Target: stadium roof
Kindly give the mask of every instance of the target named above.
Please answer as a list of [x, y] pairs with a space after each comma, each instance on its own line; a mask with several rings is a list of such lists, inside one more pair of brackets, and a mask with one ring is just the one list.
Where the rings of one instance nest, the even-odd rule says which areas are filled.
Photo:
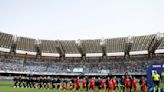
[[163, 53], [164, 45], [163, 38], [156, 34], [158, 32], [164, 33], [164, 12], [164, 0], [113, 0], [49, 0], [0, 0], [0, 38], [0, 46], [1, 51], [9, 52], [11, 47], [16, 47], [16, 53], [26, 53], [34, 55], [36, 54], [36, 45], [40, 48], [43, 56], [56, 56], [58, 57], [62, 55], [69, 57], [74, 56], [80, 57], [81, 55], [92, 56], [100, 56], [105, 55], [109, 56], [126, 55], [124, 54], [133, 55], [139, 54], [158, 53]]
[[14, 43], [16, 47], [16, 53], [24, 54], [26, 53], [34, 55], [36, 54], [36, 47], [39, 47], [41, 50], [43, 56], [52, 56], [59, 57], [60, 55], [64, 55], [67, 57], [81, 57], [82, 55], [86, 55], [87, 57], [102, 56], [105, 54], [108, 56], [123, 56], [128, 53], [131, 55], [143, 54], [154, 53], [152, 52], [160, 53], [164, 53], [164, 34], [162, 33], [147, 35], [138, 36], [128, 37], [113, 38], [103, 39], [82, 40], [57, 40], [40, 40], [31, 38], [23, 37], [18, 37], [11, 34], [0, 32], [0, 50], [6, 52], [10, 52], [10, 49]]

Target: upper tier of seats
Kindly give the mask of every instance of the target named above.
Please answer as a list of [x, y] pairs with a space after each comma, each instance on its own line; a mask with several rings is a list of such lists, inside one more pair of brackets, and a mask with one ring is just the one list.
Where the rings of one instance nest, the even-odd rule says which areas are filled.
[[[10, 49], [12, 45], [12, 44], [16, 44], [16, 50], [28, 51], [31, 52], [36, 52], [36, 47], [39, 46], [42, 52], [45, 53], [56, 53], [73, 54], [77, 54], [96, 53], [109, 53], [122, 52], [126, 52], [127, 48], [131, 48], [127, 50], [131, 51], [129, 52], [136, 51], [142, 51], [147, 50], [147, 51], [155, 48], [155, 50], [162, 49], [164, 49], [164, 37], [162, 36], [160, 37], [156, 34], [147, 35], [139, 36], [128, 37], [112, 38], [101, 39], [87, 40], [77, 40], [79, 41], [73, 40], [37, 40], [32, 38], [22, 37], [16, 37], [13, 35], [1, 32], [0, 33], [0, 47], [2, 48], [6, 48]], [[158, 46], [153, 44], [157, 44], [158, 42]], [[131, 43], [131, 45], [127, 45], [130, 43]], [[60, 50], [60, 51], [58, 50], [59, 48]], [[164, 35], [163, 33], [162, 35]], [[127, 47], [128, 46], [130, 47]], [[106, 49], [103, 49], [104, 48]]]

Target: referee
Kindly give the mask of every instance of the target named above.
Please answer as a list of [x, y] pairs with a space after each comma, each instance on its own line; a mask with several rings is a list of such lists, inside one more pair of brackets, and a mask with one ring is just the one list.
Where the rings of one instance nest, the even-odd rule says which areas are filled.
[[164, 83], [164, 70], [161, 74], [162, 79], [162, 83]]
[[154, 89], [155, 87], [159, 88], [160, 84], [160, 76], [156, 71], [152, 74], [154, 85]]

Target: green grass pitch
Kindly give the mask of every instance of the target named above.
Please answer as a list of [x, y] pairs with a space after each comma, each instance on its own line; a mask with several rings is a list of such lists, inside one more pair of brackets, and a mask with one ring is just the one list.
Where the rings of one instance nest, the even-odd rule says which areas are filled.
[[[0, 84], [0, 92], [84, 92], [82, 90], [78, 91], [74, 90], [75, 91], [66, 90], [62, 90], [52, 89], [46, 90], [48, 89], [37, 89], [23, 88], [13, 88], [13, 82], [1, 81]], [[142, 92], [138, 89], [140, 89], [138, 85], [138, 87], [137, 92]], [[164, 88], [164, 85], [160, 86]], [[98, 92], [98, 90], [94, 91], [97, 92]]]

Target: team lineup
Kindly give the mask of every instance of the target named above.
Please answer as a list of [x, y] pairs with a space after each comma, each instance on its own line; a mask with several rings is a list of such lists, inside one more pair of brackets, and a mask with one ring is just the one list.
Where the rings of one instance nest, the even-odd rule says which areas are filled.
[[139, 82], [140, 86], [139, 85], [141, 92], [146, 92], [147, 90], [147, 82], [144, 76], [142, 76], [139, 80], [134, 77], [135, 76], [125, 75], [120, 78], [116, 78], [116, 76], [110, 77], [94, 77], [90, 78], [86, 77], [80, 77], [68, 79], [64, 78], [55, 78], [48, 76], [44, 76], [34, 77], [30, 76], [26, 77], [23, 76], [15, 77], [13, 81], [14, 81], [14, 88], [28, 88], [45, 89], [49, 89], [66, 90], [77, 90], [77, 91], [81, 89], [85, 92], [87, 91], [94, 92], [97, 88], [99, 92], [133, 92], [137, 92], [137, 85]]

